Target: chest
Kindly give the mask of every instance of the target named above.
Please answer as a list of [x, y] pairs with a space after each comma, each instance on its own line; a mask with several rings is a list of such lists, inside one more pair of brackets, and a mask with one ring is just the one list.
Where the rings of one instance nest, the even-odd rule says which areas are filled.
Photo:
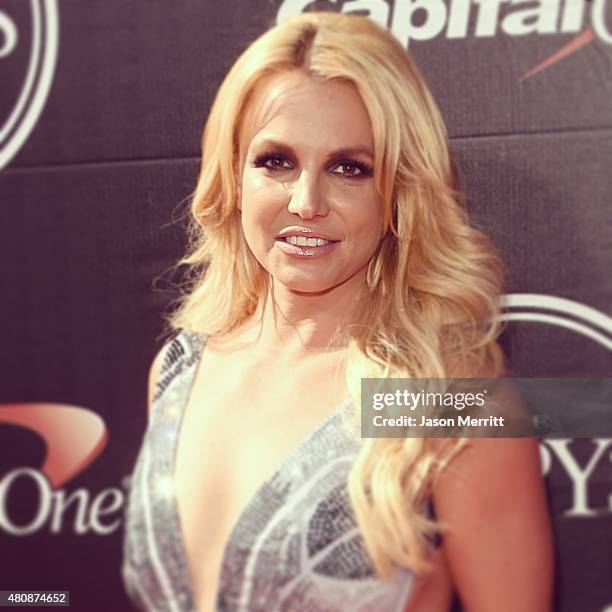
[[235, 525], [262, 485], [295, 450], [338, 406], [347, 397], [342, 372], [327, 363], [315, 364], [298, 372], [267, 371], [261, 368], [228, 367], [228, 363], [209, 358], [205, 367], [200, 366], [195, 374], [189, 398], [183, 412], [175, 458], [174, 473], [175, 492], [182, 537], [195, 597], [200, 611], [213, 610], [225, 551]]

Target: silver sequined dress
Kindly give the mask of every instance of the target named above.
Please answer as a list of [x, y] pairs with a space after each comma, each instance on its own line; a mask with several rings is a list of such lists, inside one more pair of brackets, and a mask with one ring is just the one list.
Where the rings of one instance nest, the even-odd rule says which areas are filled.
[[[364, 547], [350, 504], [346, 484], [348, 474], [358, 449], [358, 442], [342, 427], [341, 406], [329, 415], [295, 448], [257, 491], [238, 519], [224, 551], [216, 603], [216, 612], [401, 612], [404, 608], [415, 577], [408, 569], [398, 570], [390, 583], [377, 579]], [[173, 468], [181, 419], [205, 340], [205, 336], [182, 330], [164, 345], [164, 356], [147, 429], [134, 469], [126, 513], [122, 573], [124, 584], [131, 599], [138, 609], [176, 612], [196, 611], [172, 484]]]

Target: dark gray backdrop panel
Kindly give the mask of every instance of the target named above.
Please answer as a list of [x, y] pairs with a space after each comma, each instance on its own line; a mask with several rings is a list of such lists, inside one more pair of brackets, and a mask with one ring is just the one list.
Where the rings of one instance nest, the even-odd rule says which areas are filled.
[[[199, 133], [206, 111], [226, 71], [244, 47], [275, 20], [281, 2], [268, 0], [224, 2], [222, 8], [202, 0], [118, 0], [113, 3], [84, 2], [80, 0], [60, 0], [61, 18], [60, 50], [53, 93], [36, 128], [37, 135], [14, 161], [13, 165], [35, 165], [124, 159], [197, 156], [199, 152]], [[467, 136], [591, 128], [612, 125], [610, 46], [597, 39], [553, 68], [521, 82], [520, 77], [571, 39], [569, 35], [550, 35], [511, 37], [499, 34], [495, 37], [452, 40], [440, 35], [428, 42], [411, 41], [409, 45], [446, 118], [450, 136]], [[0, 75], [8, 73], [7, 83], [18, 85], [25, 61], [21, 47], [0, 62]], [[23, 26], [23, 48], [27, 40], [29, 10], [23, 0], [4, 0], [3, 9]], [[324, 9], [349, 7], [350, 2], [319, 2], [312, 5]], [[476, 13], [473, 9], [469, 32], [474, 30]], [[502, 5], [501, 16], [512, 11]], [[2, 95], [11, 99], [12, 91], [4, 91]], [[9, 107], [3, 99], [0, 109]]]
[[[214, 2], [203, 0], [118, 0], [108, 3], [59, 0], [59, 51], [50, 94], [30, 136], [0, 175], [0, 284], [3, 349], [0, 353], [0, 409], [13, 402], [56, 402], [83, 407], [101, 416], [110, 437], [101, 455], [61, 488], [67, 495], [83, 489], [90, 500], [111, 487], [123, 492], [145, 427], [146, 374], [151, 357], [162, 342], [160, 314], [177, 294], [170, 281], [154, 281], [182, 255], [185, 239], [180, 219], [197, 176], [200, 135], [205, 116], [222, 77], [242, 49], [276, 19], [281, 0]], [[575, 38], [575, 34], [508, 36], [499, 27], [494, 37], [473, 36], [477, 15], [473, 5], [467, 37], [450, 41], [444, 32], [432, 39], [408, 44], [443, 112], [475, 224], [487, 230], [504, 258], [508, 293], [536, 293], [595, 308], [600, 315], [612, 315], [612, 215], [611, 211], [612, 45], [597, 38], [529, 79], [520, 77]], [[550, 463], [547, 480], [559, 557], [556, 611], [599, 612], [612, 603], [610, 543], [610, 449], [603, 451], [586, 485], [586, 510], [575, 513], [580, 487], [567, 465], [571, 459], [583, 468], [596, 450], [597, 441], [579, 440], [569, 443], [569, 454], [543, 446]], [[32, 535], [17, 537], [0, 528], [2, 587], [71, 589], [73, 610], [128, 609], [119, 578], [120, 526], [108, 535], [74, 533], [75, 509], [65, 512], [60, 533], [50, 533], [49, 520]], [[526, 376], [611, 376], [610, 350], [586, 335], [550, 324], [513, 320], [502, 337], [512, 368]], [[39, 0], [4, 0], [0, 8], [20, 34], [15, 50], [0, 59], [0, 131], [20, 94], [32, 42], [31, 9]], [[0, 483], [17, 468], [41, 466], [45, 448], [34, 432], [0, 423]], [[31, 483], [22, 482], [4, 498], [12, 521], [28, 524], [38, 501]], [[377, 1], [301, 3], [307, 8], [346, 10], [382, 6]], [[400, 6], [399, 0], [388, 3], [390, 25]], [[518, 8], [501, 2], [500, 20]], [[586, 3], [583, 31], [588, 27], [592, 3]], [[612, 326], [598, 332], [610, 342]]]

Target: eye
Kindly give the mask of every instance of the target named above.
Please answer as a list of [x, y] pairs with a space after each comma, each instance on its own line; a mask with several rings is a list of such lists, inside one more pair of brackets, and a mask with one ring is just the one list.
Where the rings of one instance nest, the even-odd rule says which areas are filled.
[[348, 159], [342, 161], [334, 167], [337, 168], [343, 168], [343, 172], [333, 172], [333, 174], [349, 177], [363, 177], [372, 176], [372, 167], [367, 164], [352, 159]]
[[255, 167], [263, 167], [272, 171], [278, 171], [287, 170], [292, 168], [292, 163], [283, 155], [275, 153], [264, 153], [257, 156], [252, 165]]

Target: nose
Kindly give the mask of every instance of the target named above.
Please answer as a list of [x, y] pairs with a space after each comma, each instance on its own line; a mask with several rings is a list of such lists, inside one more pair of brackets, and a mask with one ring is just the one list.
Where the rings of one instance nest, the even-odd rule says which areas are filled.
[[316, 216], [324, 216], [328, 214], [329, 209], [324, 192], [320, 185], [316, 173], [311, 173], [302, 171], [298, 179], [290, 185], [290, 199], [288, 207], [289, 212], [296, 214], [305, 219], [310, 219]]

